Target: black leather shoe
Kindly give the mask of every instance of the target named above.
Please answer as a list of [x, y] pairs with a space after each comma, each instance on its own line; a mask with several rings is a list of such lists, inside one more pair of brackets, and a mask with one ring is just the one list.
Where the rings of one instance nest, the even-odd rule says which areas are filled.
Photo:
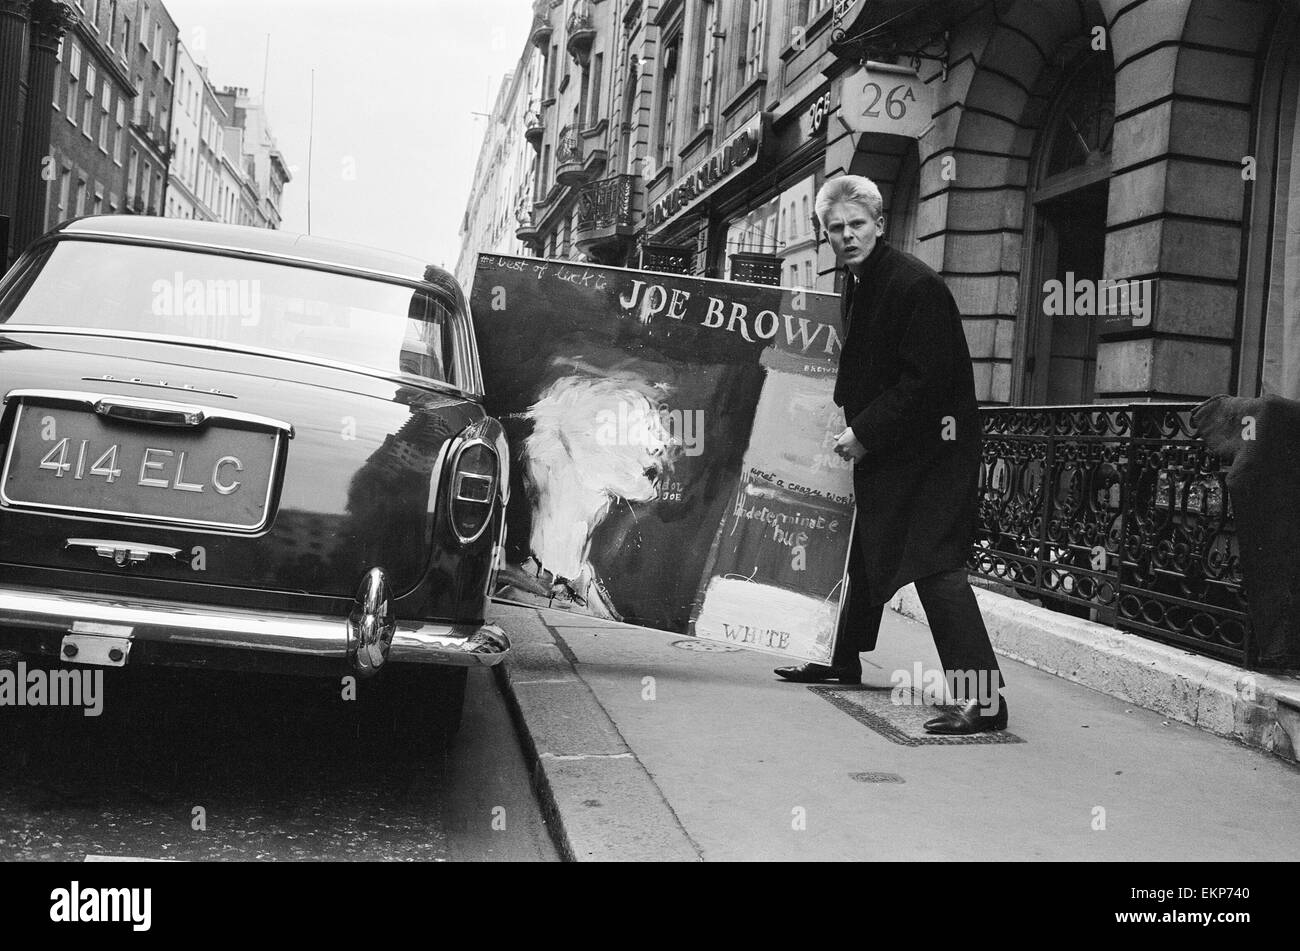
[[838, 667], [812, 663], [807, 663], [803, 665], [777, 668], [773, 672], [786, 680], [798, 683], [820, 683], [837, 681], [844, 684], [861, 684], [861, 665]]
[[925, 723], [924, 728], [927, 732], [944, 735], [964, 735], [987, 731], [1005, 730], [1008, 723], [1008, 712], [1006, 700], [999, 696], [995, 712], [992, 704], [984, 708], [975, 700], [961, 702], [951, 709]]

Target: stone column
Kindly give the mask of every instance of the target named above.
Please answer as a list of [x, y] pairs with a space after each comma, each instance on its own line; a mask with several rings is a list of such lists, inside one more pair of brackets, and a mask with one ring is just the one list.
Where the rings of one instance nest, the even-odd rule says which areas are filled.
[[12, 247], [15, 256], [45, 230], [46, 197], [50, 183], [46, 177], [45, 159], [50, 154], [51, 138], [52, 103], [57, 65], [56, 54], [61, 37], [75, 20], [71, 6], [59, 0], [32, 0], [26, 97], [19, 160]]
[[[23, 99], [28, 55], [29, 15], [32, 0], [0, 0], [0, 216], [14, 218], [18, 171], [18, 159], [21, 134]], [[0, 270], [6, 267], [10, 259], [9, 248], [0, 248]]]

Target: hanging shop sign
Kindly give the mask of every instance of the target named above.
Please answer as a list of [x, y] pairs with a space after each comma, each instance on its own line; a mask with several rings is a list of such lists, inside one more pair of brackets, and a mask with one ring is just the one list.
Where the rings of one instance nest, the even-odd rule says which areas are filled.
[[751, 123], [731, 137], [685, 177], [677, 179], [664, 195], [650, 207], [647, 215], [649, 229], [657, 228], [693, 206], [742, 169], [752, 164], [758, 154], [762, 135], [762, 117], [757, 115]]
[[840, 117], [850, 131], [860, 133], [882, 133], [917, 138], [931, 125], [934, 112], [934, 86], [926, 83], [912, 71], [884, 64], [868, 64], [868, 66], [845, 78], [842, 91]]

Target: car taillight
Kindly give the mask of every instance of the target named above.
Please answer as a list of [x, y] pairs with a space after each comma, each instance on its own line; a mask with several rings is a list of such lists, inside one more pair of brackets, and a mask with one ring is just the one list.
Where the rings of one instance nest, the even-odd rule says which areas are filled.
[[451, 472], [450, 517], [452, 527], [461, 543], [471, 543], [481, 535], [490, 519], [497, 487], [498, 461], [496, 453], [489, 445], [479, 442], [470, 442], [458, 450], [453, 460]]

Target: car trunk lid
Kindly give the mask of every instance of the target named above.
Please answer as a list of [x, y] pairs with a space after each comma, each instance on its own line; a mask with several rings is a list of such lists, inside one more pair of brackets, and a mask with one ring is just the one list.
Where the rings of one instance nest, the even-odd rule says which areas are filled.
[[0, 393], [8, 393], [1, 434], [3, 505], [0, 509], [0, 563], [36, 565], [140, 580], [167, 579], [222, 586], [350, 597], [370, 567], [383, 567], [398, 594], [418, 584], [432, 555], [438, 480], [450, 438], [484, 415], [476, 402], [461, 396], [348, 371], [280, 358], [160, 342], [35, 332], [0, 336]]

